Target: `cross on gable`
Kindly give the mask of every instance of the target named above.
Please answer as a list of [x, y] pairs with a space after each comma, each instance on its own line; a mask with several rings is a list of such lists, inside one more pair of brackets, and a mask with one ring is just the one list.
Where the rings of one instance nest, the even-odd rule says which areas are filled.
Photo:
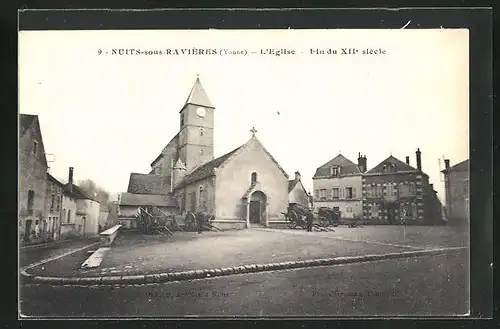
[[252, 132], [252, 135], [255, 136], [255, 133], [258, 131], [254, 128], [256, 127], [251, 127], [253, 128], [249, 131]]

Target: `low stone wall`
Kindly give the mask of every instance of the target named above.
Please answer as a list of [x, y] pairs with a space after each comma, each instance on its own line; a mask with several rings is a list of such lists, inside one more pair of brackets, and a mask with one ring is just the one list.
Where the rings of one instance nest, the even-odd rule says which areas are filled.
[[271, 221], [268, 223], [268, 227], [271, 228], [280, 229], [284, 229], [288, 228], [285, 221]]
[[221, 230], [227, 230], [242, 229], [246, 229], [246, 221], [234, 220], [211, 220], [211, 225]]
[[107, 230], [100, 233], [99, 236], [101, 237], [101, 241], [104, 246], [110, 246], [111, 244], [118, 234], [120, 229], [123, 226], [121, 225], [116, 225], [111, 228]]

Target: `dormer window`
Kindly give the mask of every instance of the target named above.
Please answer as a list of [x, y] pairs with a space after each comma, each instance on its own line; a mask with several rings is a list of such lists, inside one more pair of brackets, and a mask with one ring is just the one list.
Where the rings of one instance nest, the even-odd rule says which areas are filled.
[[37, 141], [33, 141], [33, 154], [36, 155], [37, 153], [38, 147], [38, 143]]
[[332, 167], [331, 170], [331, 174], [332, 176], [336, 176], [340, 175], [341, 169], [341, 167], [339, 166], [337, 167]]

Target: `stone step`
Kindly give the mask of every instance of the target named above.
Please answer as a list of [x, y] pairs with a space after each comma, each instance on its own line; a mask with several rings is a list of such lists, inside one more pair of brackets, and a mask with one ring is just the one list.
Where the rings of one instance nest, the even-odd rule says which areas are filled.
[[104, 248], [100, 248], [95, 252], [83, 263], [82, 262], [81, 268], [92, 268], [99, 267], [105, 255], [110, 249], [111, 248], [105, 247]]

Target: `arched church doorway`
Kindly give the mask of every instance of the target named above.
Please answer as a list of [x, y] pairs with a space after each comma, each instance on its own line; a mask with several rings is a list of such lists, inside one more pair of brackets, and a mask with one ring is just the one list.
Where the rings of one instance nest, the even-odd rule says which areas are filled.
[[250, 200], [250, 204], [249, 208], [250, 214], [249, 219], [250, 223], [265, 224], [265, 219], [267, 199], [266, 195], [261, 191], [256, 191], [251, 194]]

